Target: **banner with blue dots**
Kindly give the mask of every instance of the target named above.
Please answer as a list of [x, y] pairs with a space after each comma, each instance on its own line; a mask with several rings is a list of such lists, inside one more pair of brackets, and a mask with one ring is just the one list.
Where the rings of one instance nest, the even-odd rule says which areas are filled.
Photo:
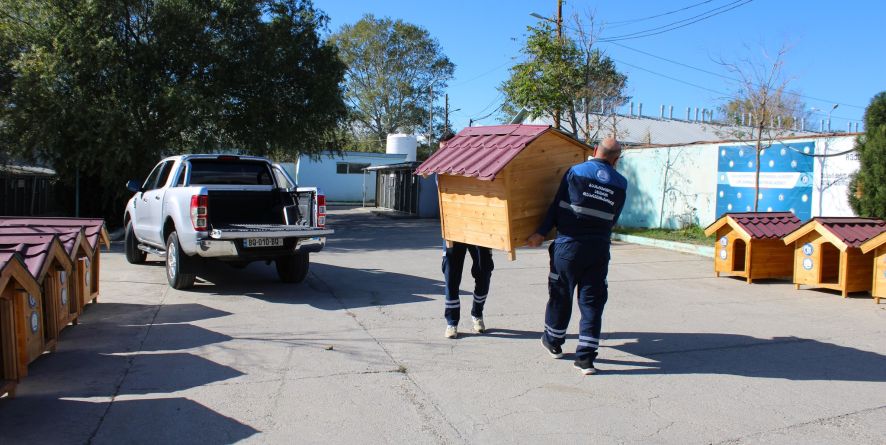
[[[813, 184], [812, 184], [814, 164], [812, 155], [815, 148], [812, 142], [798, 143], [775, 144], [761, 151], [760, 164], [760, 181], [758, 207], [758, 212], [769, 212], [790, 211], [803, 221], [811, 218], [811, 211]], [[720, 146], [718, 160], [717, 204], [716, 208], [717, 216], [730, 212], [748, 212], [754, 210], [754, 191], [756, 166], [755, 147], [745, 146]]]

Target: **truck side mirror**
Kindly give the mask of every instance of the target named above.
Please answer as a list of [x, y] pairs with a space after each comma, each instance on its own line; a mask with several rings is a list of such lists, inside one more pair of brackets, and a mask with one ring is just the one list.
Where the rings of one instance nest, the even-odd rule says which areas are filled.
[[129, 180], [126, 185], [126, 188], [130, 191], [134, 193], [137, 193], [141, 191], [141, 185], [138, 181], [134, 180]]

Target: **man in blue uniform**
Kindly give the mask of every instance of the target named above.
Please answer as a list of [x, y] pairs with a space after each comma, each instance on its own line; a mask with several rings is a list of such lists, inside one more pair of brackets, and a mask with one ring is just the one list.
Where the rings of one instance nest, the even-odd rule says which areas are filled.
[[545, 330], [541, 340], [544, 347], [554, 358], [560, 358], [572, 310], [572, 297], [578, 287], [578, 303], [581, 313], [578, 343], [574, 365], [585, 375], [597, 373], [593, 363], [599, 347], [603, 309], [608, 297], [607, 282], [611, 230], [616, 223], [624, 206], [628, 181], [614, 169], [621, 154], [621, 145], [613, 138], [607, 138], [597, 146], [593, 159], [572, 167], [565, 175], [544, 221], [527, 241], [530, 246], [537, 247], [542, 243], [546, 234], [556, 227], [558, 232], [555, 240], [550, 246], [549, 298], [545, 316]]
[[494, 265], [490, 248], [456, 242], [450, 247], [445, 248], [442, 267], [445, 281], [445, 309], [444, 314], [447, 324], [444, 336], [448, 338], [457, 338], [457, 328], [460, 318], [460, 304], [459, 291], [466, 253], [470, 254], [472, 261], [471, 273], [475, 281], [471, 314], [473, 331], [479, 333], [484, 333], [486, 328], [483, 319], [483, 311], [490, 284], [491, 277]]

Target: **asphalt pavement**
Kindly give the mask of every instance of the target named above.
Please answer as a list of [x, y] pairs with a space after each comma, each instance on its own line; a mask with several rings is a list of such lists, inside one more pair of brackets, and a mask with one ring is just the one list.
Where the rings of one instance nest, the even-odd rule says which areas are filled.
[[795, 290], [789, 282], [773, 281], [750, 285], [739, 279], [715, 278], [709, 258], [624, 243], [614, 243], [598, 375], [584, 377], [572, 366], [571, 355], [577, 341], [578, 310], [574, 311], [563, 360], [551, 359], [539, 344], [547, 289], [547, 250], [522, 248], [512, 263], [499, 251], [485, 312], [488, 334], [469, 333], [471, 274], [464, 274], [461, 338], [444, 339], [440, 229], [436, 220], [387, 219], [360, 209], [334, 210], [328, 221], [337, 231], [323, 252], [313, 255], [309, 279], [297, 286], [278, 282], [273, 266], [254, 264], [241, 270], [217, 263], [201, 272], [195, 290], [177, 291], [168, 288], [160, 259], [149, 255], [148, 265], [128, 265], [118, 244], [102, 258], [101, 302], [88, 306], [79, 323], [62, 332], [57, 351], [34, 361], [15, 398], [0, 400], [0, 443], [137, 443], [481, 443], [886, 444], [886, 306], [861, 295], [846, 299], [829, 291]]

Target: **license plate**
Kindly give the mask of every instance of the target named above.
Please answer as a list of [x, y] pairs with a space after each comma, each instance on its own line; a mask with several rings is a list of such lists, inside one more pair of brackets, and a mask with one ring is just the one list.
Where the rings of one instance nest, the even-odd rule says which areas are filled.
[[276, 247], [283, 246], [283, 238], [248, 238], [243, 240], [243, 247], [249, 248], [260, 247]]

